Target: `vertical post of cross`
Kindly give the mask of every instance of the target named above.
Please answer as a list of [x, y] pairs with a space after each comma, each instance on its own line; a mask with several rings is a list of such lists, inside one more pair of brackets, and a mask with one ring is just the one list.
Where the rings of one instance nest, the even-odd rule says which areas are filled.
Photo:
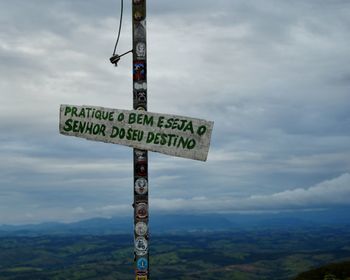
[[[148, 241], [149, 237], [148, 226], [149, 219], [148, 202], [148, 152], [144, 150], [133, 149], [134, 171], [134, 220], [134, 258], [135, 280], [144, 280], [149, 279], [149, 254]], [[147, 110], [147, 68], [146, 37], [146, 0], [132, 0], [132, 13], [133, 45], [133, 108], [136, 110]]]

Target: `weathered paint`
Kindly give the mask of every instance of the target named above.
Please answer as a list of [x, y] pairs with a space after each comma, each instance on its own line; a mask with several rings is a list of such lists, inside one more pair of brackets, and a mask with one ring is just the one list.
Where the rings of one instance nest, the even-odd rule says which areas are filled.
[[[204, 161], [207, 159], [210, 142], [213, 126], [213, 122], [189, 117], [173, 115], [153, 113], [145, 111], [135, 110], [123, 110], [91, 106], [61, 105], [60, 112], [60, 123], [59, 128], [61, 134], [79, 137], [91, 140], [124, 145], [138, 149], [152, 151], [174, 156]], [[135, 163], [139, 176], [143, 176], [147, 167], [147, 163], [140, 161]]]

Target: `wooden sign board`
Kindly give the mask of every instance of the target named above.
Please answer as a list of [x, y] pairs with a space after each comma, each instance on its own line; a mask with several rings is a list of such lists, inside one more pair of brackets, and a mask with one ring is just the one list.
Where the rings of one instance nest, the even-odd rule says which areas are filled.
[[91, 140], [124, 145], [138, 149], [152, 151], [174, 156], [197, 160], [206, 161], [208, 153], [213, 126], [213, 122], [199, 119], [181, 116], [155, 113], [139, 110], [122, 110], [91, 106], [61, 105], [60, 110], [60, 120], [59, 129], [61, 134], [79, 137]]

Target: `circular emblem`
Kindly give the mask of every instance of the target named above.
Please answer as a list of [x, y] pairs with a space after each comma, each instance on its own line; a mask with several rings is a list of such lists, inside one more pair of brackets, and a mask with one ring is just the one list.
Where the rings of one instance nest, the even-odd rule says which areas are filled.
[[148, 228], [146, 223], [142, 222], [138, 222], [135, 226], [135, 233], [140, 236], [143, 236], [147, 234], [147, 232]]
[[138, 91], [140, 92], [136, 92], [135, 96], [138, 102], [146, 102], [147, 100], [147, 93], [144, 91]]
[[136, 180], [135, 185], [135, 191], [137, 194], [142, 195], [146, 194], [148, 191], [148, 185], [147, 180], [143, 178], [140, 178]]
[[136, 205], [136, 216], [141, 219], [146, 218], [148, 215], [148, 207], [146, 203], [140, 203]]
[[137, 269], [143, 271], [147, 270], [148, 264], [148, 262], [146, 258], [142, 257], [141, 258], [137, 260]]
[[145, 58], [146, 54], [146, 44], [143, 42], [138, 42], [136, 45], [136, 54], [139, 59], [141, 59]]
[[147, 176], [147, 165], [145, 161], [141, 161], [136, 163], [136, 172], [137, 176]]
[[135, 246], [136, 252], [139, 251], [146, 251], [148, 248], [148, 243], [146, 239], [144, 238], [146, 237], [137, 237], [135, 241]]
[[145, 161], [146, 159], [146, 151], [142, 150], [136, 150], [135, 148], [135, 153], [137, 161]]
[[140, 21], [144, 19], [144, 16], [142, 12], [140, 11], [136, 11], [134, 15], [134, 19], [137, 21]]

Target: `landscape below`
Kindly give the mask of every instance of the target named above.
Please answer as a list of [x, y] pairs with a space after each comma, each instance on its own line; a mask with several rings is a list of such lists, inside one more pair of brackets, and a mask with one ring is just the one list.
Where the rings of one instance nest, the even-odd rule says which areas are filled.
[[[150, 249], [151, 279], [173, 279], [179, 280], [202, 279], [258, 280], [269, 279], [296, 279], [300, 280], [327, 279], [343, 280], [350, 276], [345, 268], [350, 267], [350, 225], [344, 221], [340, 223], [308, 224], [292, 217], [275, 216], [262, 222], [266, 217], [257, 219], [251, 216], [245, 220], [245, 226], [234, 224], [232, 218], [237, 222], [237, 217], [221, 215], [185, 216], [154, 216], [155, 221], [151, 224]], [[114, 219], [95, 219], [72, 224], [62, 224], [56, 223], [20, 226], [0, 226], [0, 280], [24, 280], [92, 279], [106, 280], [113, 279], [134, 279], [133, 264], [133, 239], [132, 230], [128, 231], [132, 220]], [[344, 263], [308, 272], [309, 274], [301, 273], [321, 266], [340, 262]]]

